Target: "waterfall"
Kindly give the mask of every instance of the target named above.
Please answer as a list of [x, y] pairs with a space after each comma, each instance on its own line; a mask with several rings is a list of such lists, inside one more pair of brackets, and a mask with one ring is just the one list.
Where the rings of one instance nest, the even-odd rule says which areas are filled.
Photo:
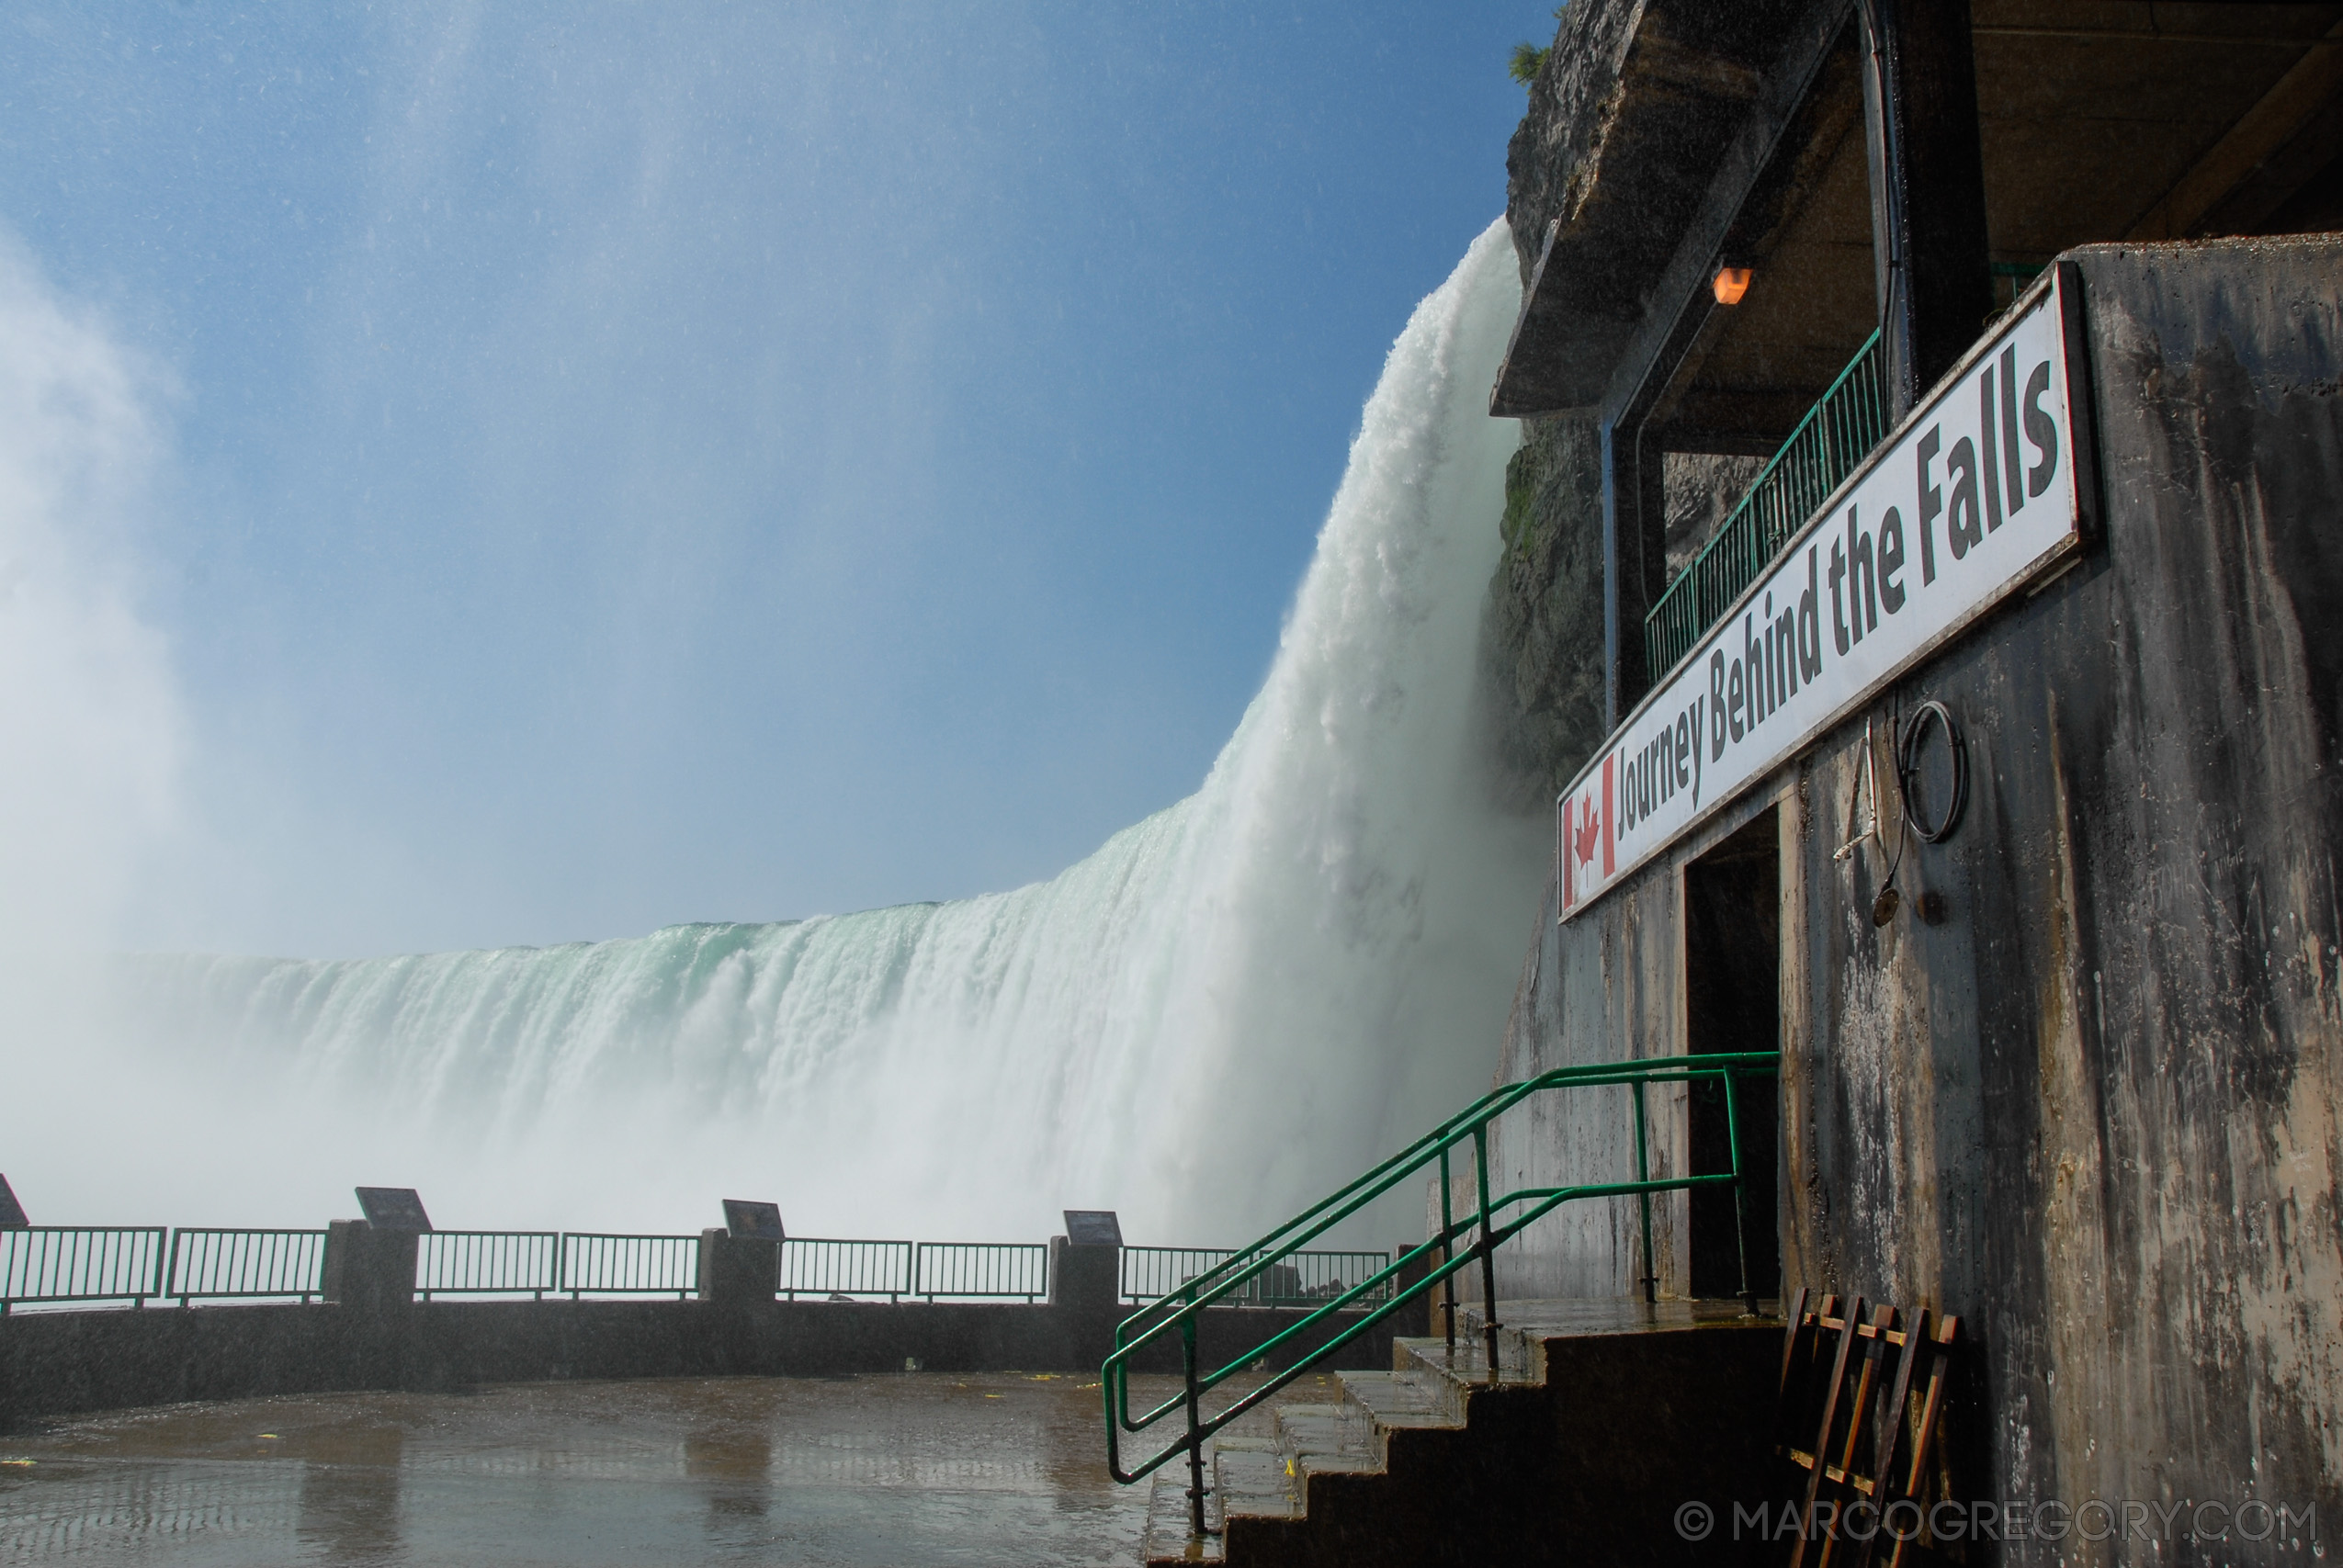
[[[222, 1222], [321, 1221], [356, 1182], [417, 1184], [442, 1226], [684, 1230], [712, 1221], [719, 1196], [777, 1198], [793, 1234], [1033, 1240], [1056, 1230], [1061, 1206], [1118, 1208], [1133, 1241], [1228, 1245], [1303, 1206], [1488, 1085], [1546, 860], [1545, 826], [1497, 807], [1469, 728], [1480, 610], [1498, 554], [1504, 468], [1519, 428], [1485, 412], [1520, 292], [1501, 221], [1478, 237], [1451, 277], [1419, 306], [1387, 357], [1265, 682], [1195, 795], [1127, 829], [1054, 879], [989, 897], [778, 923], [680, 925], [631, 940], [352, 961], [144, 955], [118, 971], [119, 1026], [168, 1048], [188, 1115], [237, 1136], [161, 1147]], [[233, 1179], [195, 1174], [225, 1159]]]

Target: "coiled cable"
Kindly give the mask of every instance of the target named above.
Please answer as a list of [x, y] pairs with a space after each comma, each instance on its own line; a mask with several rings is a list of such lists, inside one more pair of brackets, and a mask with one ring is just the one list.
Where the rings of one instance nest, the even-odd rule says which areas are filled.
[[[1896, 774], [1904, 820], [1922, 841], [1933, 844], [1942, 842], [1958, 826], [1966, 804], [1967, 771], [1964, 743], [1953, 716], [1941, 701], [1931, 699], [1919, 705], [1900, 736], [1896, 750]], [[1932, 827], [1922, 820], [1913, 787], [1918, 774], [1918, 756], [1931, 719], [1942, 729], [1952, 765], [1951, 795], [1940, 821]]]

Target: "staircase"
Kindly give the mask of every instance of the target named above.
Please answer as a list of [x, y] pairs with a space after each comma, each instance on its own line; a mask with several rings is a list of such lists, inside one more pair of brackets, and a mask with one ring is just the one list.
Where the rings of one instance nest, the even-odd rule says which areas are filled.
[[[1225, 1431], [1212, 1443], [1205, 1536], [1191, 1536], [1185, 1467], [1156, 1472], [1145, 1547], [1149, 1564], [1222, 1562], [1239, 1568], [1308, 1564], [1634, 1562], [1714, 1562], [1731, 1550], [1732, 1504], [1758, 1502], [1783, 1338], [1779, 1316], [1749, 1317], [1739, 1303], [1500, 1302], [1497, 1377], [1489, 1377], [1480, 1314], [1460, 1311], [1454, 1347], [1439, 1337], [1398, 1339], [1392, 1371], [1339, 1373], [1340, 1402], [1275, 1404], [1264, 1436]], [[1679, 1508], [1705, 1503], [1717, 1525], [1705, 1539], [1690, 1540], [1676, 1527]]]

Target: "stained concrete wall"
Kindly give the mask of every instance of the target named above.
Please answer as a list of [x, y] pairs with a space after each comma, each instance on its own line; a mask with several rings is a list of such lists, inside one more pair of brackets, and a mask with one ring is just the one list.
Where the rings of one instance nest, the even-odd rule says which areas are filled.
[[[1503, 1072], [1685, 1049], [1683, 868], [1760, 809], [1782, 812], [1782, 1238], [1786, 1282], [1937, 1307], [1964, 1318], [1967, 1380], [1948, 1435], [1954, 1489], [1970, 1498], [2316, 1503], [2332, 1534], [2343, 1508], [2343, 239], [2082, 249], [2106, 529], [2075, 570], [1983, 622], [1857, 716], [1564, 928], [1550, 897], [1509, 1032]], [[1972, 788], [1964, 822], [1944, 844], [1906, 847], [1899, 915], [1875, 929], [1868, 910], [1887, 867], [1875, 845], [1839, 863], [1866, 730], [1930, 697], [1947, 702], [1965, 730]], [[1508, 1292], [1627, 1292], [1636, 1265], [1631, 1206], [1622, 1201], [1549, 1226], [1509, 1263]], [[1588, 1105], [1500, 1128], [1498, 1162], [1516, 1177], [1564, 1179], [1626, 1168], [1625, 1118]], [[2140, 1550], [2068, 1540], [1994, 1548], [2009, 1562], [2127, 1560]], [[1683, 1285], [1681, 1199], [1660, 1225], [1662, 1289]], [[2306, 1550], [2235, 1537], [2213, 1554], [2226, 1561], [2299, 1560]], [[1663, 1164], [1681, 1157], [1681, 1117], [1659, 1139]]]

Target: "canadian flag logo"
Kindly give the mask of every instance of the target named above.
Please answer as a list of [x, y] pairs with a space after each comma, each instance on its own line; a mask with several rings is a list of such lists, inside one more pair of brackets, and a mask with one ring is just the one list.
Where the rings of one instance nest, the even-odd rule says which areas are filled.
[[1567, 911], [1593, 895], [1613, 874], [1615, 864], [1615, 837], [1613, 828], [1613, 755], [1605, 755], [1599, 771], [1588, 776], [1581, 790], [1564, 801], [1561, 819], [1562, 908]]

